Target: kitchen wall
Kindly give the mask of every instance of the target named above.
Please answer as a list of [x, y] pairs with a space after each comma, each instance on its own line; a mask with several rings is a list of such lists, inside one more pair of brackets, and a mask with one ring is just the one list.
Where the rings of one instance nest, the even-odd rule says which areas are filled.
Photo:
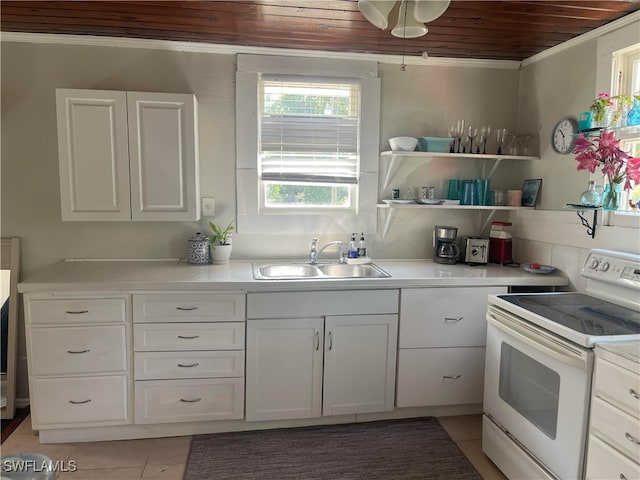
[[[9, 42], [3, 40], [1, 47], [1, 158], [1, 236], [19, 236], [22, 241], [21, 279], [27, 278], [40, 268], [65, 258], [162, 258], [183, 256], [186, 239], [197, 231], [208, 231], [207, 217], [198, 222], [61, 222], [56, 130], [55, 87], [196, 93], [199, 105], [201, 195], [216, 198], [216, 221], [225, 224], [235, 218], [235, 55], [183, 52], [145, 49]], [[538, 135], [540, 162], [504, 162], [492, 180], [492, 188], [520, 188], [524, 178], [544, 178], [539, 211], [495, 215], [494, 219], [512, 219], [516, 231], [515, 260], [534, 261], [556, 265], [571, 278], [573, 288], [581, 288], [577, 269], [589, 248], [604, 247], [640, 253], [640, 229], [603, 227], [592, 240], [573, 212], [558, 211], [564, 203], [575, 202], [586, 187], [587, 174], [575, 171], [574, 157], [555, 154], [550, 147], [551, 129], [561, 117], [585, 111], [595, 93], [595, 39], [526, 66], [520, 70], [488, 67], [408, 65], [404, 73], [398, 64], [381, 64], [379, 70], [382, 84], [380, 150], [388, 150], [387, 138], [399, 135], [445, 135], [448, 125], [462, 118], [472, 125], [488, 125]], [[434, 224], [458, 225], [460, 235], [478, 234], [487, 213], [449, 210], [400, 210], [385, 239], [381, 236], [387, 212], [379, 211], [378, 234], [368, 236], [370, 252], [374, 258], [432, 258], [431, 236]], [[428, 162], [407, 159], [389, 187], [416, 188], [422, 185], [434, 186], [439, 197], [448, 178], [475, 178], [483, 175], [483, 161], [435, 160]], [[306, 256], [311, 236], [253, 235], [235, 235], [233, 259]], [[18, 390], [18, 397], [26, 396], [26, 382]], [[336, 239], [318, 232], [321, 242]], [[388, 190], [381, 191], [380, 198], [389, 197]], [[488, 149], [495, 152], [495, 142], [491, 141]], [[25, 373], [23, 347], [21, 371]]]
[[[60, 217], [55, 102], [55, 87], [170, 92], [195, 92], [199, 105], [201, 195], [216, 198], [216, 222], [226, 223], [235, 217], [235, 55], [160, 51], [144, 49], [2, 42], [2, 234], [21, 236], [23, 244], [22, 278], [26, 278], [39, 268], [65, 258], [138, 258], [183, 256], [186, 239], [197, 230], [208, 231], [206, 220], [191, 223], [159, 222], [61, 222]], [[380, 71], [382, 89], [380, 150], [389, 149], [387, 138], [398, 135], [445, 135], [447, 126], [461, 117], [476, 125], [486, 124], [516, 128], [519, 72], [513, 69], [428, 66], [409, 65], [404, 73], [398, 65], [381, 64]], [[432, 257], [431, 232], [436, 222], [460, 226], [460, 234], [475, 234], [484, 218], [475, 213], [446, 211], [436, 215], [413, 211], [402, 211], [385, 240], [381, 235], [369, 236], [369, 250], [375, 258], [428, 258]], [[422, 185], [434, 185], [439, 195], [447, 177], [472, 178], [482, 176], [481, 162], [452, 160], [425, 162], [409, 160], [392, 181], [393, 186], [417, 188]], [[301, 256], [307, 253], [311, 236], [239, 235], [234, 236], [234, 259], [279, 256]], [[512, 178], [512, 165], [504, 165], [493, 185], [504, 188], [521, 186], [522, 178]], [[316, 231], [322, 241], [335, 239]], [[381, 224], [385, 213], [380, 212]]]

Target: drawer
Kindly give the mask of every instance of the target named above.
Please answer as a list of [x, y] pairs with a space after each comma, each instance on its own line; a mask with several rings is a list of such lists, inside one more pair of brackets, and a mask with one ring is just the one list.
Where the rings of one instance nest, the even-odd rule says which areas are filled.
[[620, 367], [603, 359], [598, 358], [596, 362], [595, 372], [594, 393], [595, 395], [604, 399], [619, 408], [634, 416], [638, 417], [640, 410], [640, 374]]
[[184, 323], [138, 324], [134, 325], [134, 351], [172, 351], [195, 350], [244, 350], [245, 338], [244, 340], [245, 323]]
[[399, 349], [398, 366], [397, 399], [397, 407], [407, 407], [482, 403], [483, 395], [485, 349], [481, 347], [467, 347], [461, 348]]
[[640, 479], [640, 465], [639, 465], [623, 455], [601, 440], [593, 436], [589, 436], [589, 440], [586, 467], [586, 480], [636, 480]]
[[640, 463], [640, 422], [637, 417], [633, 417], [603, 401], [602, 399], [595, 397], [592, 402], [591, 410], [590, 427], [591, 434], [599, 437], [633, 460]]
[[143, 424], [181, 422], [227, 419], [239, 419], [243, 417], [244, 394], [244, 378], [229, 378], [225, 379], [177, 380], [158, 381], [152, 380], [135, 382], [135, 424]]
[[183, 321], [190, 322], [236, 322], [245, 320], [245, 294], [221, 294], [203, 293], [201, 294], [161, 294], [133, 295], [133, 311], [134, 323], [179, 322]]
[[127, 350], [126, 331], [127, 325], [111, 325], [107, 326], [40, 328], [30, 328], [31, 369], [34, 376], [108, 373], [127, 372]]
[[463, 288], [434, 288], [402, 289], [400, 303], [399, 348], [452, 347], [475, 346], [484, 346], [486, 341], [486, 321], [487, 295], [497, 293], [506, 293], [506, 289], [497, 287], [467, 287]]
[[72, 427], [77, 426], [129, 424], [128, 417], [127, 386], [128, 378], [125, 374], [117, 376], [105, 376], [49, 379], [34, 379], [31, 384], [33, 391], [31, 392], [33, 427], [37, 428], [51, 426]]
[[118, 323], [126, 323], [127, 315], [128, 296], [118, 298], [100, 298], [50, 299], [29, 299], [26, 303], [26, 311], [25, 316], [29, 325], [51, 324]]
[[192, 352], [139, 352], [135, 354], [134, 362], [135, 368], [135, 380], [166, 379], [193, 378], [234, 377], [240, 377], [244, 375], [244, 351], [196, 351]]

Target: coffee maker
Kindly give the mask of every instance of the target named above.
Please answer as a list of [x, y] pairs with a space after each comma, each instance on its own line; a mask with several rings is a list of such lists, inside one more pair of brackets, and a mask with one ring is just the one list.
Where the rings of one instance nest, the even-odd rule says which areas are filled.
[[455, 242], [457, 235], [457, 227], [447, 226], [435, 226], [433, 236], [435, 251], [433, 260], [437, 263], [446, 264], [455, 264], [459, 261], [460, 252], [458, 247]]

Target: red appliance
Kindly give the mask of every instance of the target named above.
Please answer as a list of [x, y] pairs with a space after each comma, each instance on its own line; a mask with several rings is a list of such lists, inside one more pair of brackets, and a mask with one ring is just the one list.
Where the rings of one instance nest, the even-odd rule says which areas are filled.
[[513, 263], [512, 252], [512, 236], [509, 231], [512, 223], [508, 222], [502, 222], [496, 221], [491, 224], [489, 247], [489, 262], [504, 265], [509, 263]]

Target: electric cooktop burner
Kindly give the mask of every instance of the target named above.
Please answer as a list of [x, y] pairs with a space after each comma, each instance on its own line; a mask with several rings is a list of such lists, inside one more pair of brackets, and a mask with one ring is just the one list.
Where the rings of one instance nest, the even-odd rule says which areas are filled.
[[568, 328], [586, 335], [601, 336], [640, 334], [640, 312], [599, 299], [586, 294], [574, 293], [560, 293], [545, 295], [522, 295], [516, 294], [498, 295], [498, 297]]

